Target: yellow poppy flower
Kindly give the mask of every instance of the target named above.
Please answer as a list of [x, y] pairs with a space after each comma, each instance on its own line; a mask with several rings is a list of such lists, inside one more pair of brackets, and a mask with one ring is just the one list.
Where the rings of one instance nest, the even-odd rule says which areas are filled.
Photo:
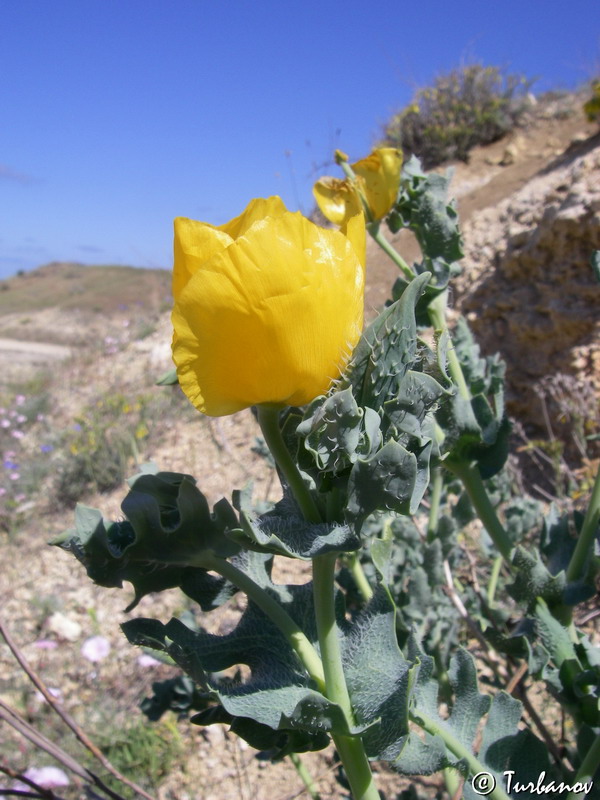
[[175, 259], [174, 266], [173, 355], [181, 388], [193, 404], [203, 413], [213, 416], [230, 414], [255, 404], [304, 405], [325, 391], [340, 374], [360, 336], [363, 315], [365, 235], [362, 213], [349, 220], [344, 232], [320, 228], [298, 213], [289, 213], [279, 197], [252, 201], [241, 216], [220, 227], [183, 218], [175, 219]]
[[356, 181], [344, 180], [326, 177], [316, 182], [313, 192], [319, 208], [327, 219], [335, 224], [342, 225], [362, 207], [361, 195], [369, 210], [372, 221], [380, 220], [388, 214], [396, 200], [400, 182], [400, 170], [402, 162], [402, 152], [394, 148], [377, 148], [367, 157], [352, 165], [352, 169], [356, 177]]

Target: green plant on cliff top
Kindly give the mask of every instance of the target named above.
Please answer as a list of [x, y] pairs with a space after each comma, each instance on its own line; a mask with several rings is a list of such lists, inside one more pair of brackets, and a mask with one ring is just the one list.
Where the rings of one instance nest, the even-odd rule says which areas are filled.
[[382, 142], [403, 149], [406, 155], [417, 155], [426, 169], [453, 159], [467, 161], [469, 152], [474, 146], [493, 142], [505, 135], [517, 125], [527, 106], [525, 94], [532, 83], [521, 76], [506, 74], [498, 67], [473, 64], [455, 69], [436, 78], [432, 86], [418, 90], [407, 107], [393, 116], [384, 128]]

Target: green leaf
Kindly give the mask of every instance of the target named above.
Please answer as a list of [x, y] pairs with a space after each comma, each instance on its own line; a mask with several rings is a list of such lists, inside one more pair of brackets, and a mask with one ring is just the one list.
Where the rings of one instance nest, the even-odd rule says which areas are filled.
[[565, 572], [561, 571], [555, 575], [551, 573], [542, 561], [538, 551], [529, 552], [518, 546], [513, 557], [513, 564], [516, 569], [514, 582], [507, 587], [509, 594], [518, 601], [524, 604], [531, 610], [540, 597], [551, 607], [563, 605], [571, 605], [584, 601], [594, 594], [593, 586], [587, 585], [582, 581], [567, 584]]
[[392, 439], [370, 459], [359, 459], [353, 467], [348, 484], [348, 497], [345, 517], [360, 530], [367, 516], [376, 511], [386, 510], [404, 514], [415, 513], [421, 498], [415, 496], [417, 480], [417, 457]]
[[[229, 715], [253, 720], [274, 730], [300, 730], [323, 739], [323, 734], [333, 731], [342, 735], [355, 734], [365, 729], [364, 724], [349, 730], [342, 710], [313, 688], [309, 676], [285, 637], [266, 615], [251, 600], [235, 628], [225, 635], [210, 634], [202, 630], [193, 631], [174, 618], [165, 625], [155, 620], [139, 619], [124, 623], [123, 630], [132, 643], [164, 651], [197, 683], [210, 689]], [[312, 600], [312, 584], [283, 586], [273, 584], [268, 575], [265, 555], [248, 553], [244, 570], [275, 597], [313, 643], [317, 642]], [[218, 672], [243, 664], [250, 668], [250, 676], [240, 682], [220, 681], [215, 677]], [[338, 614], [343, 622], [343, 610], [340, 606]]]
[[367, 727], [362, 739], [367, 756], [381, 760], [393, 760], [398, 754], [408, 733], [408, 713], [411, 689], [416, 667], [404, 659], [397, 645], [395, 617], [396, 611], [388, 591], [379, 583], [371, 601], [346, 632], [343, 642], [343, 661], [348, 689], [357, 722]]
[[144, 699], [140, 705], [141, 710], [150, 721], [155, 722], [159, 720], [166, 711], [172, 711], [179, 715], [186, 714], [191, 710], [204, 708], [208, 701], [206, 695], [201, 694], [190, 678], [184, 674], [179, 676], [152, 684], [153, 695]]
[[[408, 657], [421, 662], [414, 687], [410, 718], [426, 730], [424, 741], [411, 730], [403, 748], [393, 763], [394, 768], [405, 774], [428, 774], [450, 766], [458, 770], [466, 777], [472, 777], [475, 768], [491, 772], [495, 777], [499, 785], [504, 785], [504, 770], [523, 768], [522, 751], [526, 747], [530, 762], [518, 775], [540, 774], [542, 770], [551, 771], [546, 748], [529, 732], [519, 731], [517, 727], [521, 714], [521, 703], [501, 691], [493, 699], [479, 693], [474, 659], [465, 651], [459, 650], [451, 663], [448, 676], [454, 693], [454, 700], [449, 715], [440, 715], [438, 708], [438, 685], [433, 676], [433, 660], [421, 651], [415, 640], [411, 638]], [[474, 745], [481, 720], [487, 712], [487, 717], [483, 731], [481, 745], [477, 754]], [[475, 800], [476, 796], [468, 779], [464, 787], [465, 798]], [[461, 753], [470, 754], [476, 752], [476, 761], [470, 763], [467, 757], [461, 757]]]
[[290, 754], [324, 749], [329, 743], [329, 736], [324, 733], [308, 733], [302, 730], [275, 730], [252, 719], [240, 717], [235, 717], [227, 712], [221, 705], [216, 705], [202, 711], [190, 720], [194, 724], [205, 726], [218, 723], [229, 724], [230, 730], [253, 747], [269, 757], [270, 761], [278, 761]]
[[356, 347], [341, 383], [342, 387], [350, 385], [358, 406], [379, 410], [385, 401], [397, 394], [400, 382], [408, 370], [413, 367], [417, 354], [417, 331], [415, 317], [415, 306], [429, 280], [430, 275], [424, 274], [411, 281], [401, 299], [382, 312], [364, 332]]
[[479, 350], [465, 320], [460, 318], [454, 333], [454, 346], [472, 397], [470, 401], [457, 394], [449, 403], [442, 403], [437, 414], [437, 420], [445, 434], [444, 446], [449, 460], [459, 462], [476, 461], [483, 479], [488, 479], [497, 474], [505, 464], [509, 447], [510, 424], [505, 415], [504, 402], [504, 384], [505, 364], [497, 355], [483, 359], [479, 357]]
[[[458, 320], [453, 332], [453, 344], [462, 367], [464, 376], [472, 395], [502, 395], [506, 369], [506, 363], [496, 354], [482, 358], [480, 354], [480, 347], [476, 342], [465, 318], [461, 316]], [[498, 411], [498, 415], [502, 417], [503, 405]]]
[[397, 394], [384, 403], [383, 409], [384, 433], [386, 438], [391, 437], [407, 445], [411, 437], [417, 439], [421, 445], [431, 441], [431, 430], [424, 431], [424, 423], [428, 414], [442, 396], [448, 394], [444, 389], [434, 378], [427, 374], [409, 370], [400, 383]]
[[381, 435], [379, 431], [379, 416], [373, 409], [359, 407], [349, 387], [326, 397], [319, 397], [309, 405], [303, 420], [297, 428], [297, 434], [304, 438], [304, 447], [311, 453], [318, 468], [323, 471], [339, 472], [355, 462], [359, 455], [368, 456], [378, 448], [381, 442]]
[[390, 231], [395, 232], [402, 227], [408, 227], [415, 234], [424, 255], [430, 259], [440, 258], [449, 264], [463, 257], [462, 240], [458, 224], [458, 216], [454, 201], [447, 202], [448, 188], [453, 174], [448, 170], [445, 176], [434, 173], [426, 174], [422, 171], [419, 159], [413, 156], [403, 166], [400, 188], [397, 202], [387, 220]]
[[205, 608], [211, 608], [231, 594], [223, 580], [210, 575], [200, 568], [203, 552], [229, 558], [240, 548], [224, 534], [228, 529], [237, 526], [237, 516], [227, 501], [220, 500], [211, 512], [206, 499], [190, 476], [174, 473], [159, 473], [138, 475], [122, 505], [126, 520], [113, 523], [105, 522], [99, 511], [80, 505], [76, 508], [76, 529], [68, 532], [54, 543], [74, 554], [84, 565], [90, 578], [101, 586], [121, 587], [125, 579], [133, 584], [135, 596], [127, 610], [132, 609], [145, 594], [179, 586]]
[[[484, 729], [478, 759], [496, 779], [498, 785], [505, 785], [505, 771], [512, 771], [519, 783], [527, 785], [530, 781], [535, 785], [544, 768], [548, 776], [552, 774], [546, 746], [528, 730], [518, 731], [517, 726], [521, 716], [521, 704], [506, 693], [500, 692], [493, 698]], [[465, 800], [480, 800], [481, 796], [474, 791], [471, 781], [466, 781], [463, 790]], [[525, 796], [533, 800], [534, 795], [522, 791], [518, 797]]]
[[177, 372], [175, 368], [167, 371], [156, 381], [156, 385], [161, 386], [174, 385], [179, 383], [178, 379]]
[[276, 505], [275, 509], [259, 517], [243, 512], [240, 516], [242, 528], [231, 530], [227, 535], [243, 547], [260, 552], [277, 554], [309, 561], [316, 556], [331, 552], [350, 552], [361, 548], [361, 539], [349, 525], [334, 523], [311, 524], [298, 514], [295, 506], [291, 506], [289, 513], [285, 513], [288, 504], [284, 500]]
[[546, 556], [549, 571], [554, 575], [568, 568], [577, 541], [572, 534], [570, 515], [566, 513], [562, 515], [559, 514], [554, 504], [551, 504], [547, 514], [544, 519], [540, 540], [540, 551]]
[[223, 533], [237, 523], [236, 515], [227, 501], [223, 499], [215, 504], [212, 514], [205, 497], [196, 486], [193, 477], [177, 473], [162, 472], [155, 475], [142, 475], [133, 483], [132, 488], [122, 503], [121, 508], [135, 531], [136, 538], [129, 555], [143, 556], [159, 562], [185, 564], [203, 552], [208, 551], [222, 558], [227, 558], [239, 550]]

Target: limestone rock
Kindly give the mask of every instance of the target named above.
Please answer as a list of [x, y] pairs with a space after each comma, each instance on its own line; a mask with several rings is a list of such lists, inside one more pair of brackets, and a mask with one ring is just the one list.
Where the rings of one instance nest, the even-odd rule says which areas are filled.
[[547, 436], [549, 427], [567, 427], [600, 418], [598, 401], [600, 397], [600, 286], [595, 280], [590, 264], [591, 251], [600, 248], [600, 141], [595, 137], [575, 155], [568, 150], [539, 173], [517, 192], [496, 206], [475, 212], [464, 228], [465, 250], [462, 275], [454, 283], [454, 303], [457, 310], [466, 315], [485, 353], [499, 351], [508, 363], [508, 412], [528, 426], [532, 433]]

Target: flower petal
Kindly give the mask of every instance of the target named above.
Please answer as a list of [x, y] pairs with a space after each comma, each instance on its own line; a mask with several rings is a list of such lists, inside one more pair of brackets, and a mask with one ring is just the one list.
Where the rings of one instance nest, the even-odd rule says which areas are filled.
[[341, 227], [341, 231], [349, 240], [363, 267], [363, 271], [366, 267], [366, 234], [365, 219], [362, 210], [349, 218], [346, 224]]
[[[300, 214], [286, 212], [278, 217], [269, 216], [250, 225], [241, 237], [224, 249], [211, 255], [193, 275], [176, 300], [173, 315], [174, 330], [173, 355], [183, 391], [199, 410], [213, 416], [229, 414], [255, 404], [303, 405], [328, 389], [332, 380], [338, 377], [360, 335], [362, 324], [364, 281], [362, 254], [355, 251], [352, 240], [341, 232], [319, 228]], [[352, 223], [352, 237], [360, 244], [356, 223]]]
[[396, 201], [400, 182], [400, 169], [402, 162], [402, 154], [400, 150], [393, 148], [380, 148], [374, 150], [369, 156], [352, 165], [352, 169], [360, 180], [370, 209], [374, 220], [379, 220], [386, 216]]
[[280, 216], [287, 211], [283, 201], [278, 197], [252, 200], [242, 214], [222, 226], [216, 226], [186, 218], [176, 218], [174, 224], [175, 231], [174, 246], [173, 296], [175, 301], [185, 285], [204, 261], [227, 247], [257, 221], [267, 216]]
[[313, 193], [319, 207], [324, 216], [331, 222], [340, 226], [346, 223], [353, 216], [361, 210], [360, 201], [354, 190], [347, 181], [329, 177], [323, 177], [314, 184]]

